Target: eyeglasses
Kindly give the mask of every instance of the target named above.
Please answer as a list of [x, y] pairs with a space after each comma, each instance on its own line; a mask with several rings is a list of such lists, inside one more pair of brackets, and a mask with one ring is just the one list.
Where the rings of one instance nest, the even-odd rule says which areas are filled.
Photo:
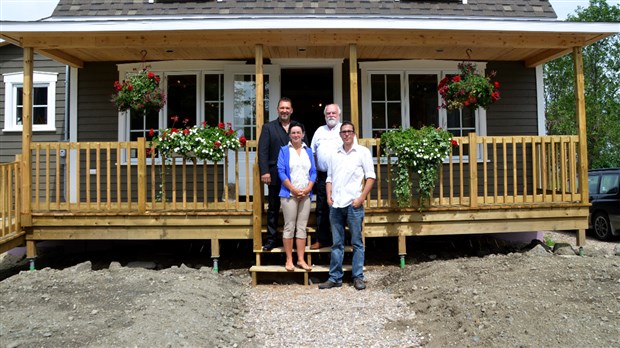
[[343, 130], [345, 131], [340, 131], [340, 134], [353, 134], [356, 132], [352, 130]]

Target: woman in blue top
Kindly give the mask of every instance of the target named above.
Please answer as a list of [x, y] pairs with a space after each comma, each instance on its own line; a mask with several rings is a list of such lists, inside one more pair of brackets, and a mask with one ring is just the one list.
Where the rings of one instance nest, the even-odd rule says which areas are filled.
[[282, 183], [281, 189], [279, 194], [284, 218], [283, 244], [286, 255], [286, 262], [285, 267], [287, 271], [294, 271], [294, 267], [292, 254], [294, 239], [297, 252], [297, 266], [307, 271], [312, 270], [303, 257], [306, 243], [306, 228], [310, 210], [312, 188], [316, 180], [316, 169], [312, 150], [302, 140], [305, 134], [304, 126], [300, 123], [291, 123], [288, 132], [290, 140], [288, 144], [281, 147], [277, 164], [279, 177]]

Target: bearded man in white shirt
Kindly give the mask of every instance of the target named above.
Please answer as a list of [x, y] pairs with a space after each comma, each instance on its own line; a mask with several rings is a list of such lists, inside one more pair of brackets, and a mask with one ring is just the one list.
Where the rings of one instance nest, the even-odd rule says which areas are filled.
[[342, 146], [343, 142], [339, 134], [341, 125], [340, 119], [341, 115], [341, 108], [336, 104], [330, 104], [325, 107], [324, 112], [325, 120], [326, 124], [320, 127], [316, 130], [312, 139], [311, 146], [312, 150], [315, 155], [315, 160], [317, 168], [317, 180], [315, 184], [316, 190], [316, 211], [317, 235], [316, 242], [311, 245], [309, 249], [318, 249], [322, 247], [332, 246], [332, 241], [331, 228], [329, 220], [329, 206], [327, 203], [326, 189], [327, 167], [330, 156], [337, 151], [338, 148]]

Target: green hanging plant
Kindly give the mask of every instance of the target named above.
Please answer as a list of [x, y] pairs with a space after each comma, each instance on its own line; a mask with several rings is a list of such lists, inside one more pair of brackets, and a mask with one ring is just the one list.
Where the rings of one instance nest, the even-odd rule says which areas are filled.
[[395, 184], [394, 191], [399, 207], [406, 207], [410, 205], [413, 184], [410, 175], [410, 169], [419, 176], [418, 186], [417, 190], [420, 196], [421, 202], [420, 209], [423, 209], [425, 200], [429, 200], [436, 183], [438, 176], [440, 165], [445, 158], [450, 155], [452, 146], [458, 145], [448, 131], [430, 126], [426, 126], [420, 129], [409, 128], [405, 129], [401, 128], [383, 133], [381, 137], [381, 145], [387, 155], [397, 157], [393, 169], [393, 180]]

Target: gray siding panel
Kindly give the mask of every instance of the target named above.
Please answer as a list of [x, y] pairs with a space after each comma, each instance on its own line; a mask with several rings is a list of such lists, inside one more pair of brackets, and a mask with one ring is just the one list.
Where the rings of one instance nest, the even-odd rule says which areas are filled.
[[534, 68], [525, 68], [522, 63], [516, 62], [490, 62], [487, 66], [487, 72], [496, 71], [496, 76], [494, 80], [500, 81], [501, 100], [490, 106], [487, 112], [487, 125], [488, 135], [496, 136], [507, 135], [538, 135], [537, 109], [536, 88], [536, 74]]
[[[0, 46], [0, 90], [0, 162], [10, 162], [15, 159], [15, 155], [22, 152], [21, 146], [22, 132], [4, 132], [1, 130], [5, 128], [5, 87], [3, 74], [17, 72], [23, 72], [23, 52], [21, 48], [11, 45]], [[34, 71], [51, 72], [58, 73], [58, 79], [56, 85], [56, 130], [43, 132], [37, 131], [33, 132], [32, 142], [56, 142], [64, 140], [65, 108], [66, 66], [42, 56], [35, 54], [34, 59]]]
[[118, 78], [118, 71], [116, 65], [112, 63], [88, 63], [79, 73], [79, 88], [78, 111], [79, 116], [78, 125], [78, 141], [118, 141], [118, 111], [111, 101], [111, 96], [113, 92], [113, 84]]

